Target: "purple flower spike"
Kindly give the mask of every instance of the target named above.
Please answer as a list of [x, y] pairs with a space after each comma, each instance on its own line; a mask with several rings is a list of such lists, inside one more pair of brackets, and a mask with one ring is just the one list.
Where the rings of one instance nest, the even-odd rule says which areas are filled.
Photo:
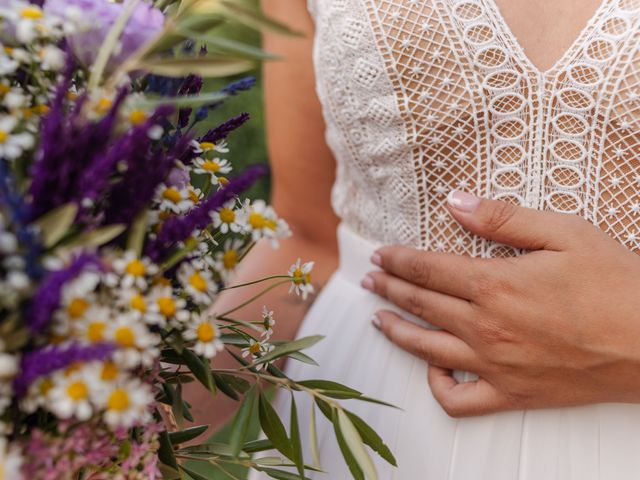
[[43, 281], [39, 288], [35, 293], [27, 312], [26, 318], [26, 322], [32, 333], [36, 334], [41, 332], [48, 324], [54, 311], [60, 306], [60, 302], [61, 292], [64, 285], [75, 278], [86, 268], [93, 265], [94, 266], [100, 267], [100, 260], [94, 255], [84, 254], [75, 258], [69, 266], [64, 269], [50, 273]]
[[268, 172], [264, 165], [255, 165], [244, 170], [241, 174], [234, 178], [224, 187], [205, 200], [196, 208], [187, 214], [179, 217], [171, 217], [164, 223], [156, 240], [148, 244], [146, 253], [156, 262], [176, 243], [187, 239], [195, 230], [207, 227], [211, 222], [211, 213], [242, 192], [246, 190], [257, 180]]
[[226, 121], [220, 125], [210, 130], [197, 140], [201, 142], [212, 142], [214, 143], [226, 138], [230, 133], [245, 123], [250, 119], [250, 115], [247, 113], [243, 113]]
[[15, 391], [18, 396], [24, 395], [31, 384], [39, 378], [65, 368], [77, 362], [100, 361], [110, 358], [115, 349], [114, 345], [106, 343], [100, 343], [92, 345], [84, 345], [74, 343], [66, 345], [50, 346], [44, 347], [38, 350], [25, 354], [22, 358], [19, 372], [15, 379], [13, 384]]

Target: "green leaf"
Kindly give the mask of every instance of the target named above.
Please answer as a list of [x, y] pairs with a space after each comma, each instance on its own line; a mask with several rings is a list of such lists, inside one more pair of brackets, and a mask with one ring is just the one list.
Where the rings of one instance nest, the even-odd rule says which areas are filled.
[[180, 468], [190, 476], [194, 480], [210, 480], [209, 478], [202, 475], [186, 467], [181, 465]]
[[258, 409], [259, 419], [262, 430], [277, 450], [287, 457], [294, 461], [292, 447], [283, 424], [278, 415], [264, 395], [260, 394], [258, 405]]
[[249, 426], [251, 415], [253, 411], [257, 394], [256, 386], [254, 385], [247, 393], [232, 423], [232, 428], [229, 440], [229, 445], [231, 449], [232, 456], [237, 457], [241, 451], [246, 438]]
[[75, 248], [79, 247], [90, 248], [97, 248], [107, 243], [116, 238], [126, 230], [126, 225], [115, 224], [98, 228], [89, 232], [79, 234], [63, 244], [64, 248]]
[[160, 461], [164, 464], [178, 471], [178, 466], [172, 445], [169, 439], [168, 433], [165, 431], [159, 434], [159, 443], [158, 456]]
[[274, 448], [273, 443], [268, 439], [259, 439], [261, 440], [256, 440], [248, 442], [242, 447], [242, 450], [247, 453], [255, 453], [263, 451], [270, 450]]
[[339, 383], [327, 380], [311, 379], [313, 380], [303, 380], [296, 383], [305, 387], [317, 390], [321, 390], [323, 392], [342, 393], [349, 396], [354, 397], [358, 397], [362, 395], [362, 393], [356, 390]]
[[368, 445], [384, 459], [393, 466], [397, 466], [396, 460], [389, 448], [382, 439], [364, 420], [353, 413], [346, 410], [345, 412], [361, 436], [364, 443]]
[[161, 473], [163, 480], [178, 480], [182, 479], [182, 475], [180, 474], [179, 470], [162, 463], [159, 464], [159, 469]]
[[302, 36], [302, 33], [291, 29], [286, 25], [276, 21], [266, 16], [258, 10], [247, 7], [236, 2], [232, 2], [227, 0], [222, 0], [220, 3], [229, 18], [257, 30], [269, 31], [283, 35]]
[[259, 48], [227, 38], [219, 36], [209, 35], [205, 33], [200, 33], [187, 29], [182, 29], [178, 31], [190, 39], [199, 41], [207, 44], [207, 46], [212, 47], [224, 54], [252, 60], [270, 60], [279, 59], [282, 57], [266, 52]]
[[331, 420], [333, 424], [336, 437], [340, 449], [354, 480], [365, 480], [364, 474], [349, 447], [345, 439], [341, 430], [336, 409], [331, 409]]
[[184, 417], [184, 405], [182, 397], [182, 385], [179, 383], [175, 385], [175, 393], [172, 405], [172, 410], [174, 414], [177, 423], [180, 424]]
[[213, 372], [213, 377], [216, 387], [224, 394], [234, 400], [239, 401], [240, 397], [236, 391], [232, 387], [229, 383], [226, 378], [219, 374]]
[[251, 61], [218, 55], [206, 55], [208, 56], [173, 58], [168, 58], [148, 59], [141, 63], [140, 68], [151, 73], [172, 77], [182, 77], [192, 74], [201, 76], [207, 78], [225, 77], [245, 72], [256, 67], [255, 63]]
[[170, 442], [174, 445], [180, 444], [191, 440], [199, 436], [207, 430], [209, 426], [207, 425], [201, 425], [199, 426], [191, 427], [183, 430], [169, 433]]
[[292, 460], [295, 464], [301, 479], [304, 479], [304, 463], [299, 429], [297, 408], [293, 391], [291, 397], [290, 424], [290, 433], [293, 457]]
[[78, 212], [77, 204], [69, 203], [52, 210], [36, 220], [33, 225], [40, 229], [43, 245], [48, 248], [53, 246], [64, 237], [72, 226]]
[[337, 408], [337, 418], [341, 433], [347, 446], [351, 452], [358, 465], [368, 480], [378, 480], [377, 472], [372, 460], [364, 445], [362, 438], [349, 418], [343, 410]]
[[208, 364], [204, 360], [189, 349], [185, 349], [182, 354], [186, 364], [190, 370], [203, 386], [213, 393], [216, 393], [216, 389], [211, 370]]
[[138, 257], [141, 257], [144, 244], [145, 236], [148, 224], [148, 213], [146, 209], [137, 215], [132, 224], [127, 237], [127, 249], [135, 252]]
[[310, 407], [309, 426], [309, 444], [313, 461], [315, 466], [320, 466], [321, 464], [318, 444], [317, 427], [315, 408], [315, 405], [312, 403]]
[[297, 351], [309, 348], [323, 339], [324, 337], [320, 335], [314, 335], [288, 342], [278, 346], [270, 352], [256, 360], [256, 364], [273, 361], [273, 360]]
[[224, 93], [214, 92], [200, 95], [189, 95], [174, 97], [167, 97], [141, 98], [132, 102], [132, 106], [144, 109], [152, 109], [164, 105], [172, 105], [179, 108], [188, 107], [195, 108], [204, 105], [215, 103], [228, 97], [229, 95]]
[[301, 352], [294, 352], [290, 354], [289, 353], [288, 357], [310, 365], [316, 366], [320, 366], [319, 365], [314, 359], [307, 355]]
[[[269, 468], [254, 468], [264, 473], [265, 473], [272, 478], [279, 480], [300, 480], [300, 477], [298, 475], [285, 471]], [[305, 480], [311, 480], [306, 476], [302, 478]]]
[[194, 445], [186, 447], [180, 448], [178, 451], [179, 454], [202, 455], [218, 456], [229, 457], [233, 457], [232, 452], [229, 445], [221, 443], [205, 443], [207, 444]]

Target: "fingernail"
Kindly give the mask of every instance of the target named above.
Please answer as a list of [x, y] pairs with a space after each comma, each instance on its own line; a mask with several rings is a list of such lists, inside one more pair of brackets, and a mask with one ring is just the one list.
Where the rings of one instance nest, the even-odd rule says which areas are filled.
[[452, 190], [447, 197], [447, 201], [449, 205], [459, 210], [464, 212], [471, 213], [475, 210], [480, 202], [480, 198], [467, 192], [456, 190]]
[[381, 266], [382, 264], [382, 258], [380, 254], [376, 252], [374, 252], [372, 256], [370, 258], [371, 263], [372, 263], [377, 266]]
[[374, 281], [372, 277], [368, 275], [367, 275], [362, 279], [361, 283], [361, 285], [364, 289], [371, 290], [371, 292], [374, 288]]
[[380, 317], [376, 314], [374, 314], [371, 318], [371, 322], [376, 329], [381, 330], [381, 321]]

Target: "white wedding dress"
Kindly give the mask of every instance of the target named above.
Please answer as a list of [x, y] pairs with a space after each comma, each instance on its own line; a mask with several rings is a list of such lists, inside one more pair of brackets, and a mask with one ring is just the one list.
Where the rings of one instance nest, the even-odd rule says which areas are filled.
[[[429, 392], [425, 364], [389, 343], [369, 322], [374, 311], [390, 305], [358, 286], [363, 275], [370, 270], [369, 256], [377, 246], [391, 243], [482, 257], [519, 255], [515, 249], [473, 236], [456, 224], [444, 208], [447, 194], [453, 187], [532, 208], [579, 214], [634, 251], [640, 248], [640, 0], [604, 0], [573, 44], [550, 70], [542, 72], [533, 65], [508, 27], [494, 0], [309, 0], [316, 27], [314, 56], [318, 91], [327, 124], [326, 138], [339, 164], [332, 202], [342, 221], [339, 231], [341, 266], [318, 296], [298, 335], [323, 334], [328, 338], [307, 352], [320, 363], [320, 368], [289, 361], [288, 374], [296, 379], [323, 378], [338, 381], [399, 406], [402, 410], [350, 401], [347, 405], [374, 426], [398, 458], [397, 469], [374, 456], [381, 480], [640, 480], [640, 405], [602, 404], [568, 408], [508, 412], [461, 419], [449, 418]], [[321, 460], [327, 474], [310, 475], [313, 479], [344, 480], [351, 478], [327, 421], [319, 425]], [[301, 395], [297, 408], [306, 416], [311, 405]], [[455, 372], [460, 380], [472, 378], [472, 373]], [[288, 415], [285, 397], [281, 399], [283, 415]]]

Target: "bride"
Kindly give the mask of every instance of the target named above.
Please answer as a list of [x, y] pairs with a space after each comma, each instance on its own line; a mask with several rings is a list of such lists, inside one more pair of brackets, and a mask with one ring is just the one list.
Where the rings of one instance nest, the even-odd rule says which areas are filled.
[[[258, 244], [240, 275], [249, 278], [286, 267], [293, 255], [316, 260], [315, 279], [323, 288], [309, 311], [289, 297], [271, 296], [267, 304], [281, 313], [280, 334], [324, 334], [327, 338], [309, 352], [321, 368], [290, 362], [287, 372], [294, 378], [326, 377], [399, 406], [400, 410], [366, 404], [352, 407], [382, 435], [398, 459], [398, 467], [378, 463], [380, 479], [417, 480], [628, 480], [640, 478], [640, 122], [640, 0], [310, 0], [309, 15], [301, 1], [264, 0], [267, 12], [293, 26], [307, 26], [307, 39], [267, 37], [265, 49], [284, 54], [286, 61], [268, 63], [265, 70], [266, 108], [273, 173], [273, 204], [291, 224], [295, 236], [275, 254]], [[318, 477], [336, 480], [351, 478], [327, 423], [319, 429], [322, 464], [328, 473]]]

